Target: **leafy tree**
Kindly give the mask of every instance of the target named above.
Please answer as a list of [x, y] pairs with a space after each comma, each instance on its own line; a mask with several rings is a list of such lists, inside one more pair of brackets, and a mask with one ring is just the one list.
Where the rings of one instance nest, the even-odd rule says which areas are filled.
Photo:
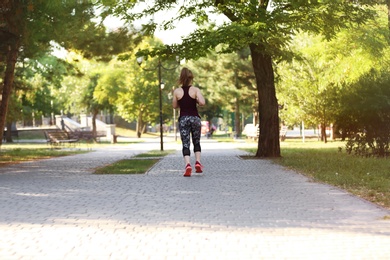
[[82, 101], [87, 110], [91, 112], [92, 114], [92, 131], [94, 139], [95, 143], [96, 141], [96, 134], [97, 130], [96, 123], [96, 119], [99, 112], [105, 108], [104, 104], [99, 104], [94, 97], [94, 93], [96, 89], [100, 75], [99, 73], [92, 73], [89, 78], [90, 78], [89, 84], [87, 86], [84, 90], [84, 92], [82, 95]]
[[[206, 55], [217, 46], [221, 46], [219, 52], [224, 53], [235, 52], [246, 47], [250, 48], [258, 95], [258, 109], [260, 120], [260, 135], [256, 157], [280, 157], [278, 104], [275, 91], [274, 61], [289, 57], [291, 53], [286, 48], [295, 33], [301, 30], [324, 34], [326, 38], [331, 38], [340, 28], [348, 26], [351, 22], [362, 23], [370, 12], [366, 5], [359, 5], [347, 0], [343, 1], [285, 1], [253, 0], [247, 1], [225, 0], [207, 0], [189, 1], [184, 4], [179, 4], [179, 1], [168, 1], [156, 0], [153, 5], [144, 5], [143, 12], [131, 11], [139, 1], [117, 1], [108, 12], [120, 16], [128, 20], [135, 20], [145, 16], [157, 15], [162, 11], [178, 8], [177, 16], [166, 20], [159, 25], [164, 29], [174, 28], [174, 22], [189, 17], [201, 27], [184, 38], [182, 43], [166, 46], [147, 51], [139, 52], [143, 55], [161, 56], [173, 54], [189, 59], [195, 59]], [[218, 26], [211, 21], [210, 13], [223, 14], [228, 21]], [[152, 20], [142, 28], [146, 34], [152, 34], [158, 25], [156, 21]]]
[[[27, 58], [34, 59], [43, 53], [51, 51], [51, 42], [56, 42], [61, 46], [68, 48], [80, 48], [86, 56], [97, 55], [102, 58], [109, 57], [120, 50], [123, 51], [123, 46], [128, 47], [127, 43], [136, 37], [126, 29], [113, 31], [105, 34], [101, 25], [91, 22], [93, 18], [97, 18], [95, 6], [89, 1], [71, 1], [53, 0], [49, 1], [33, 0], [0, 0], [1, 9], [0, 16], [0, 53], [2, 53], [0, 63], [4, 68], [3, 83], [1, 87], [2, 99], [0, 110], [0, 130], [4, 129], [5, 120], [14, 81], [15, 73], [15, 69], [18, 69], [18, 59], [21, 61]], [[97, 0], [94, 4], [104, 5], [105, 1]], [[1, 146], [2, 136], [3, 131], [0, 131], [0, 144]], [[106, 40], [111, 38], [111, 42]]]
[[[136, 62], [136, 57], [134, 52], [124, 54], [120, 56], [122, 63], [117, 63], [116, 68], [120, 67], [126, 75], [125, 80], [125, 84], [122, 84], [119, 90], [116, 105], [118, 113], [121, 117], [128, 121], [137, 121], [137, 134], [139, 138], [145, 132], [147, 122], [157, 122], [159, 117], [159, 97], [158, 66], [162, 66], [161, 76], [165, 87], [162, 91], [163, 111], [171, 111], [172, 109], [168, 96], [168, 92], [176, 85], [176, 81], [178, 74], [175, 70], [177, 66], [177, 61], [165, 60], [157, 58], [150, 58], [146, 60], [140, 66]], [[139, 45], [144, 48], [150, 46], [162, 45], [160, 41], [152, 38], [146, 38], [144, 42]]]
[[351, 86], [353, 90], [347, 94], [342, 93], [340, 100], [343, 105], [336, 117], [336, 121], [341, 129], [349, 134], [350, 138], [346, 146], [347, 152], [363, 156], [371, 156], [386, 157], [390, 155], [390, 87], [390, 75], [387, 69], [380, 72], [372, 71], [363, 77], [357, 82]]
[[212, 53], [205, 57], [188, 63], [195, 73], [195, 84], [199, 84], [206, 99], [206, 106], [200, 108], [200, 113], [205, 116], [207, 121], [211, 121], [212, 117], [223, 117], [223, 110], [226, 109], [235, 113], [235, 127], [237, 137], [240, 133], [241, 125], [240, 115], [242, 111], [248, 114], [252, 112], [255, 101], [253, 98], [255, 90], [253, 72], [248, 55], [244, 50], [238, 53], [226, 54], [220, 54]]
[[[50, 47], [49, 42], [53, 39], [50, 35], [58, 29], [60, 24], [64, 22], [63, 17], [71, 14], [60, 8], [59, 1], [48, 3], [44, 1], [30, 1], [16, 0], [14, 1], [2, 1], [0, 17], [1, 24], [0, 37], [7, 40], [1, 42], [1, 51], [6, 54], [6, 58], [1, 61], [6, 67], [2, 89], [2, 101], [0, 109], [0, 129], [4, 129], [5, 117], [8, 109], [8, 105], [14, 81], [14, 74], [18, 56], [22, 51], [25, 57], [30, 57]], [[0, 131], [0, 137], [2, 136], [2, 131]], [[60, 10], [64, 12], [56, 12]], [[0, 144], [2, 139], [0, 138]]]
[[344, 106], [338, 97], [347, 93], [353, 88], [348, 87], [382, 62], [377, 58], [383, 56], [382, 52], [387, 46], [387, 38], [388, 32], [386, 28], [385, 13], [382, 6], [378, 10], [379, 16], [372, 20], [367, 21], [367, 25], [362, 25], [347, 29], [342, 29], [333, 40], [327, 41], [318, 36], [306, 34], [299, 34], [292, 42], [291, 47], [298, 56], [290, 62], [278, 63], [279, 80], [278, 84], [279, 100], [283, 107], [280, 117], [290, 125], [298, 124], [302, 121], [314, 125], [321, 125], [323, 139], [326, 143], [325, 127], [334, 121], [340, 107]]
[[66, 114], [71, 115], [71, 114], [90, 113], [94, 114], [99, 112], [103, 104], [98, 103], [94, 98], [94, 93], [102, 70], [107, 64], [104, 62], [98, 62], [93, 59], [91, 60], [83, 57], [81, 53], [77, 51], [72, 51], [67, 53], [65, 60], [65, 62], [73, 68], [72, 72], [65, 75], [59, 87], [51, 88], [51, 92], [54, 98], [55, 98], [56, 106]]

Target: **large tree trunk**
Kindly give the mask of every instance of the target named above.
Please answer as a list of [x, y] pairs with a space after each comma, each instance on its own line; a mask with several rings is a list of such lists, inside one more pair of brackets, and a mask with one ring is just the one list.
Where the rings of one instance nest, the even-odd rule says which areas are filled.
[[97, 110], [93, 111], [92, 122], [92, 133], [94, 142], [97, 142], [97, 132], [96, 119], [99, 112], [100, 111]]
[[[12, 121], [11, 123], [7, 122], [6, 121], [7, 133], [5, 137], [5, 139], [7, 143], [11, 143], [13, 142], [12, 135]], [[3, 138], [4, 140], [4, 137]]]
[[[239, 100], [240, 99], [236, 98], [235, 111], [235, 137], [238, 138], [241, 136], [241, 128], [240, 113], [240, 109]], [[211, 128], [211, 125], [210, 126]]]
[[387, 15], [388, 21], [388, 28], [390, 32], [390, 0], [386, 0], [387, 9], [388, 11]]
[[326, 128], [326, 124], [324, 121], [321, 125], [321, 140], [325, 143], [327, 143], [327, 137]]
[[6, 115], [8, 110], [8, 105], [13, 85], [14, 77], [15, 66], [17, 59], [18, 50], [19, 44], [19, 40], [13, 40], [9, 45], [6, 62], [6, 67], [3, 85], [2, 93], [2, 100], [0, 106], [0, 146], [2, 145], [3, 137], [3, 130], [5, 126], [6, 119]]
[[136, 129], [137, 137], [140, 138], [141, 138], [141, 136], [144, 130], [144, 124], [142, 116], [142, 112], [141, 110], [138, 114], [137, 124], [136, 125]]
[[272, 65], [272, 59], [270, 55], [264, 54], [263, 50], [263, 46], [260, 45], [250, 44], [252, 62], [256, 79], [259, 103], [258, 105], [259, 119], [259, 130], [258, 149], [255, 157], [280, 157], [279, 123], [278, 109], [278, 105], [276, 97], [273, 66]]

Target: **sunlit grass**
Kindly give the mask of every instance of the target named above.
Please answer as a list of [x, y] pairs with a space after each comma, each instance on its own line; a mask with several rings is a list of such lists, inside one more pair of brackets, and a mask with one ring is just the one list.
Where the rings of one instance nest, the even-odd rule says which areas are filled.
[[[135, 130], [125, 128], [117, 127], [115, 129], [115, 134], [121, 136], [127, 137], [131, 137], [136, 138], [137, 136], [137, 134]], [[145, 138], [149, 138], [158, 137], [159, 135], [159, 133], [143, 133], [140, 139]]]
[[153, 165], [159, 161], [159, 159], [125, 159], [127, 160], [122, 160], [115, 163], [95, 170], [96, 175], [97, 174], [143, 174], [149, 170]]
[[167, 150], [163, 151], [157, 150], [154, 150], [150, 151], [136, 155], [137, 156], [133, 156], [136, 158], [153, 157], [161, 157], [165, 156], [174, 152], [176, 150]]
[[51, 149], [46, 145], [16, 145], [7, 145], [4, 150], [4, 145], [0, 151], [0, 166], [2, 165], [27, 161], [63, 156], [82, 153], [84, 153], [87, 151], [78, 150], [56, 149]]
[[[344, 142], [329, 142], [326, 144], [316, 141], [310, 141], [303, 143], [300, 141], [289, 140], [281, 143], [281, 148], [282, 158], [273, 160], [274, 162], [299, 172], [318, 181], [327, 183], [344, 189], [354, 194], [385, 207], [390, 208], [390, 159], [366, 158], [357, 157], [344, 153]], [[256, 149], [250, 149], [251, 153], [255, 153]], [[342, 152], [339, 152], [339, 147], [342, 147]]]
[[155, 150], [140, 154], [131, 159], [127, 159], [116, 162], [107, 166], [102, 167], [95, 170], [95, 174], [144, 174], [160, 160], [160, 158], [174, 152], [174, 150], [164, 151], [160, 151]]

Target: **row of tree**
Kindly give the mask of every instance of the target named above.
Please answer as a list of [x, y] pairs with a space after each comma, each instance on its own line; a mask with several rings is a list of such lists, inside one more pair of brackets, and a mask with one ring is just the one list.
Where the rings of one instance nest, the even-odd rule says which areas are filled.
[[303, 121], [312, 125], [321, 125], [322, 135], [326, 143], [325, 127], [333, 124], [337, 134], [342, 138], [350, 137], [347, 152], [353, 150], [358, 154], [366, 155], [387, 156], [389, 152], [390, 132], [390, 88], [389, 81], [390, 73], [388, 69], [390, 64], [389, 49], [389, 31], [387, 25], [387, 8], [383, 5], [376, 8], [377, 16], [364, 24], [356, 27], [341, 30], [332, 41], [325, 41], [316, 35], [300, 34], [293, 41], [291, 45], [297, 55], [291, 62], [283, 62], [278, 64], [279, 79], [278, 84], [279, 101], [283, 106], [280, 116], [288, 125], [296, 125]]
[[[120, 53], [136, 44], [140, 36], [130, 27], [122, 28], [108, 33], [102, 23], [107, 15], [104, 11], [104, 2], [93, 4], [89, 1], [69, 1], [55, 0], [51, 1], [29, 0], [0, 0], [0, 66], [1, 80], [0, 129], [4, 129], [6, 121], [10, 124], [11, 119], [29, 108], [35, 108], [39, 114], [42, 107], [53, 107], [53, 98], [49, 96], [52, 90], [60, 87], [64, 77], [71, 74], [78, 75], [82, 74], [76, 67], [53, 56], [52, 51], [54, 45], [62, 48], [79, 50], [84, 56], [102, 60], [110, 60], [114, 54]], [[3, 139], [3, 131], [0, 131], [0, 146]], [[22, 110], [20, 99], [27, 108]], [[7, 113], [9, 118], [6, 120]]]
[[[100, 109], [115, 109], [125, 118], [138, 118], [140, 132], [145, 122], [153, 121], [154, 115], [153, 103], [146, 103], [156, 97], [156, 72], [143, 70], [133, 62], [138, 55], [148, 58], [149, 67], [153, 67], [153, 63], [179, 55], [182, 59], [195, 60], [193, 65], [199, 78], [198, 84], [214, 95], [207, 95], [215, 109], [208, 110], [218, 112], [218, 108], [229, 106], [235, 109], [250, 110], [255, 101], [260, 123], [260, 134], [257, 157], [280, 157], [279, 132], [279, 109], [282, 99], [277, 101], [275, 72], [280, 66], [288, 68], [288, 64], [283, 65], [282, 61], [293, 61], [302, 68], [302, 74], [295, 74], [297, 78], [306, 75], [308, 69], [321, 71], [321, 67], [305, 67], [303, 60], [310, 64], [310, 58], [298, 54], [307, 52], [294, 43], [306, 32], [319, 35], [317, 41], [326, 44], [322, 39], [333, 39], [344, 28], [359, 27], [373, 19], [379, 11], [371, 7], [376, 5], [376, 1], [276, 1], [258, 0], [244, 1], [223, 0], [211, 1], [201, 0], [188, 2], [155, 0], [153, 4], [148, 5], [139, 1], [72, 1], [60, 1], [18, 0], [12, 1], [2, 0], [1, 18], [1, 43], [2, 56], [1, 63], [3, 68], [2, 101], [0, 109], [0, 129], [3, 129], [13, 86], [20, 91], [16, 96], [30, 101], [32, 106], [37, 106], [40, 99], [46, 108], [54, 95], [55, 101], [65, 105], [70, 111], [79, 98], [95, 116]], [[152, 36], [158, 26], [168, 30], [178, 21], [189, 17], [200, 27], [183, 39], [181, 44], [164, 45], [147, 38], [143, 41], [139, 51], [133, 51], [140, 42], [140, 37]], [[105, 17], [112, 15], [122, 18], [128, 26], [144, 17], [149, 17], [171, 9], [177, 9], [176, 15], [163, 21], [148, 20], [136, 34], [132, 27], [108, 32], [101, 24]], [[78, 50], [81, 56], [75, 55], [72, 61], [65, 62], [52, 57], [49, 51], [55, 43], [68, 50]], [[320, 75], [311, 79], [319, 93], [324, 90], [322, 85], [338, 85]], [[219, 24], [213, 22], [211, 18], [215, 13], [225, 17], [226, 22]], [[283, 101], [289, 108], [300, 103], [297, 96], [297, 102]], [[168, 86], [174, 86], [175, 73], [171, 78], [167, 77]], [[280, 90], [286, 81], [281, 71]], [[114, 54], [122, 53], [119, 60], [112, 60]], [[218, 59], [212, 56], [205, 59], [198, 58], [218, 54]], [[330, 59], [323, 63], [322, 67], [329, 66]], [[18, 80], [14, 81], [14, 76], [21, 81], [18, 89]], [[254, 88], [257, 92], [257, 100], [253, 94]], [[224, 59], [219, 58], [221, 54], [225, 54]]]

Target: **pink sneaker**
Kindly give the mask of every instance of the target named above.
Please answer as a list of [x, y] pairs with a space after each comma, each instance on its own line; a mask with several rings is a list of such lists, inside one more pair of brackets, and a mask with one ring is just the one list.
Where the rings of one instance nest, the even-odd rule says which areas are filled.
[[201, 163], [197, 161], [195, 165], [196, 173], [202, 173], [203, 171], [203, 167], [204, 167]]
[[186, 177], [191, 177], [192, 169], [192, 168], [190, 164], [187, 164], [185, 170], [185, 172], [183, 176]]

